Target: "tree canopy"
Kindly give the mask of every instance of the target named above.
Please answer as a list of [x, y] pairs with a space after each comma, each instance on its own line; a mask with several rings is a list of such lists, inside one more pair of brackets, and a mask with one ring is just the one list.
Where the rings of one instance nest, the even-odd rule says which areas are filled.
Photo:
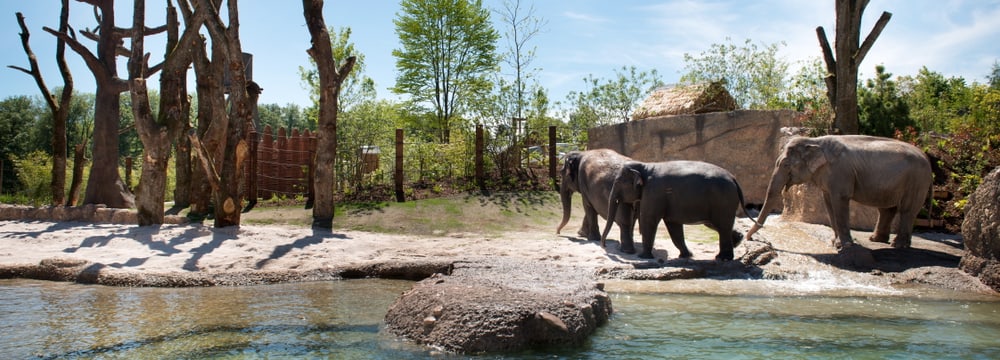
[[474, 96], [489, 90], [489, 74], [496, 69], [498, 58], [495, 52], [499, 34], [492, 26], [489, 11], [483, 7], [481, 0], [402, 0], [401, 9], [394, 21], [402, 48], [392, 50], [398, 74], [393, 91], [400, 94], [408, 94], [413, 102], [430, 104], [435, 116], [434, 129], [440, 141], [448, 143], [451, 121]]

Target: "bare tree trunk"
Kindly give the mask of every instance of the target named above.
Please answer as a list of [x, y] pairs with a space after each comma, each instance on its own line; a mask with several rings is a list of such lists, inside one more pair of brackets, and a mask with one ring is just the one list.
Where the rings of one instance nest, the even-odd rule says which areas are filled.
[[[164, 203], [167, 180], [167, 170], [172, 142], [184, 127], [188, 110], [186, 87], [186, 76], [188, 66], [191, 62], [190, 48], [199, 37], [198, 31], [201, 25], [199, 16], [186, 28], [182, 39], [178, 39], [179, 27], [177, 19], [176, 9], [171, 6], [167, 8], [168, 35], [166, 56], [161, 77], [161, 104], [158, 119], [154, 119], [149, 103], [144, 71], [146, 67], [144, 59], [143, 34], [137, 31], [133, 33], [130, 69], [132, 106], [137, 131], [144, 147], [143, 165], [138, 188], [137, 206], [139, 225], [163, 224], [164, 216]], [[145, 0], [134, 0], [134, 29], [144, 29]]]
[[[67, 204], [65, 194], [67, 155], [67, 139], [66, 130], [70, 104], [74, 87], [73, 79], [65, 59], [66, 40], [57, 37], [56, 52], [56, 60], [64, 83], [58, 103], [45, 84], [37, 62], [37, 58], [30, 47], [29, 42], [30, 35], [22, 14], [19, 11], [16, 15], [21, 31], [22, 46], [29, 60], [30, 70], [14, 66], [9, 67], [25, 72], [34, 78], [53, 116], [53, 125], [52, 154], [53, 158], [52, 171], [52, 180], [50, 184], [50, 190], [52, 194], [52, 204], [58, 206]], [[68, 0], [62, 0], [59, 28], [59, 33], [67, 33], [69, 28], [68, 24], [69, 6]]]
[[320, 97], [319, 122], [317, 128], [316, 171], [314, 175], [315, 187], [315, 201], [313, 209], [313, 227], [331, 229], [334, 213], [333, 189], [336, 181], [334, 168], [337, 148], [337, 126], [338, 98], [341, 84], [353, 68], [356, 59], [352, 56], [346, 59], [345, 63], [338, 69], [334, 59], [329, 35], [322, 12], [323, 8], [323, 0], [303, 0], [304, 15], [311, 37], [312, 45], [307, 51], [317, 65], [320, 83]]
[[82, 184], [83, 173], [87, 159], [85, 158], [86, 140], [85, 142], [74, 146], [74, 163], [73, 174], [69, 192], [69, 199], [67, 203], [68, 206], [76, 206], [79, 202], [80, 193]]
[[[245, 69], [239, 35], [239, 21], [237, 0], [229, 0], [227, 9], [228, 15], [228, 27], [224, 26], [216, 11], [207, 18], [206, 26], [213, 41], [213, 59], [216, 51], [221, 50], [224, 54], [226, 68], [231, 80], [227, 89], [229, 93], [229, 112], [225, 115], [217, 116], [213, 121], [212, 128], [218, 127], [223, 134], [222, 151], [221, 167], [217, 169], [219, 187], [215, 191], [215, 227], [239, 226], [241, 205], [240, 182], [243, 167], [249, 148], [244, 135], [252, 122], [251, 97], [248, 93], [248, 81], [245, 75]], [[200, 9], [214, 8], [209, 0], [200, 0]], [[221, 44], [217, 48], [214, 44]]]
[[858, 69], [867, 53], [891, 17], [890, 13], [884, 11], [872, 30], [859, 48], [861, 19], [869, 0], [836, 0], [836, 26], [835, 51], [831, 50], [822, 27], [816, 29], [829, 74], [826, 80], [828, 88], [828, 95], [835, 114], [834, 127], [842, 134], [857, 134], [859, 130], [857, 93]]
[[86, 0], [98, 10], [94, 12], [99, 21], [99, 33], [95, 34], [89, 31], [81, 32], [85, 37], [97, 41], [97, 52], [96, 56], [66, 32], [58, 32], [49, 28], [42, 28], [62, 40], [81, 56], [93, 74], [97, 85], [95, 103], [93, 164], [88, 181], [84, 200], [85, 204], [103, 204], [115, 208], [130, 208], [134, 206], [134, 198], [121, 179], [118, 170], [118, 123], [120, 116], [120, 93], [128, 90], [130, 84], [117, 76], [117, 55], [130, 55], [131, 52], [121, 47], [122, 39], [136, 31], [144, 35], [149, 35], [164, 31], [165, 27], [154, 29], [122, 29], [115, 26], [114, 0]]

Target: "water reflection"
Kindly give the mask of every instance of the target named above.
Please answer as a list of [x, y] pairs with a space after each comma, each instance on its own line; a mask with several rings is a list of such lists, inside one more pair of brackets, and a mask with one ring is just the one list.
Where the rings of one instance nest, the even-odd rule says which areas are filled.
[[[90, 358], [113, 359], [156, 358], [322, 358], [405, 359], [434, 357], [453, 358], [383, 333], [382, 321], [386, 308], [412, 283], [392, 280], [359, 280], [242, 287], [176, 288], [121, 288], [23, 280], [0, 280], [0, 353], [6, 358]], [[599, 330], [584, 347], [574, 348], [557, 347], [516, 354], [488, 355], [484, 358], [549, 358], [779, 358], [828, 357], [853, 358], [1000, 358], [1000, 303], [993, 299], [933, 300], [894, 296], [743, 295], [733, 289], [769, 285], [780, 289], [777, 283], [646, 282], [609, 283], [615, 312], [610, 323]], [[687, 293], [651, 291], [650, 287], [670, 287], [688, 289]], [[730, 294], [708, 293], [708, 289]]]

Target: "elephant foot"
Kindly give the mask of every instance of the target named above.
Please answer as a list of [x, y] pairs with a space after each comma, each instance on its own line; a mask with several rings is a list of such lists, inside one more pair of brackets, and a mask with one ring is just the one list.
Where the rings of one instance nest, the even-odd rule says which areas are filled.
[[[681, 258], [692, 258], [693, 256], [693, 254], [689, 251], [681, 251], [681, 252], [678, 257]], [[732, 256], [729, 257], [732, 258]]]
[[889, 235], [887, 234], [882, 234], [874, 233], [869, 237], [869, 241], [873, 242], [884, 243], [888, 243], [889, 241]]
[[635, 250], [634, 246], [620, 246], [619, 249], [620, 252], [628, 254], [635, 254], [636, 252], [636, 248]]
[[841, 252], [850, 248], [854, 246], [856, 244], [852, 241], [854, 240], [842, 241], [838, 238], [834, 238], [832, 241], [832, 246], [839, 252]]
[[640, 258], [646, 259], [650, 259], [654, 258], [654, 257], [651, 251], [644, 251], [637, 256]]
[[902, 239], [901, 237], [897, 236], [898, 237], [894, 238], [890, 245], [894, 248], [899, 249], [903, 249], [910, 248], [911, 246], [911, 239], [907, 238], [908, 239]]
[[731, 251], [727, 254], [721, 253], [716, 256], [715, 259], [717, 261], [730, 261], [734, 260], [734, 255]]

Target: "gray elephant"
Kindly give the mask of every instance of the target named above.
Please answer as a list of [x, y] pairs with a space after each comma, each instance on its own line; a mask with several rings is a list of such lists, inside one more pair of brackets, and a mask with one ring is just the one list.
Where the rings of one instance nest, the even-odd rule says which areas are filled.
[[[733, 231], [737, 210], [741, 209], [746, 214], [742, 190], [732, 174], [719, 166], [699, 161], [672, 161], [653, 163], [632, 161], [624, 164], [615, 178], [608, 204], [609, 216], [616, 216], [616, 209], [628, 210], [638, 202], [638, 220], [643, 249], [638, 257], [651, 259], [656, 232], [660, 221], [664, 222], [672, 241], [680, 252], [679, 258], [687, 258], [692, 256], [684, 241], [683, 224], [703, 224], [719, 233], [719, 250], [716, 260], [732, 260], [734, 256], [733, 249], [743, 237]], [[602, 240], [606, 238], [611, 226], [610, 220], [602, 233]]]
[[[577, 234], [593, 241], [600, 239], [598, 215], [607, 219], [607, 207], [608, 197], [616, 175], [623, 164], [631, 159], [607, 148], [583, 151], [573, 151], [566, 154], [561, 171], [560, 195], [563, 209], [562, 219], [557, 229], [557, 235], [567, 223], [571, 214], [571, 208], [572, 196], [574, 192], [580, 192], [585, 212], [583, 222]], [[621, 229], [621, 236], [620, 251], [628, 253], [635, 253], [632, 232], [635, 221], [630, 209], [617, 213], [614, 218]]]
[[893, 217], [899, 216], [897, 236], [891, 241], [894, 248], [906, 248], [910, 246], [914, 220], [929, 195], [933, 178], [930, 162], [924, 152], [910, 144], [892, 139], [859, 135], [832, 135], [814, 138], [793, 137], [785, 145], [777, 160], [767, 191], [767, 195], [757, 222], [746, 235], [747, 240], [757, 231], [764, 222], [769, 212], [779, 206], [781, 191], [790, 185], [809, 183], [822, 190], [825, 204], [835, 236], [833, 244], [837, 250], [841, 251], [854, 244], [850, 234], [849, 217], [849, 200], [878, 208], [879, 214], [875, 230], [869, 240], [877, 242], [888, 242]]

